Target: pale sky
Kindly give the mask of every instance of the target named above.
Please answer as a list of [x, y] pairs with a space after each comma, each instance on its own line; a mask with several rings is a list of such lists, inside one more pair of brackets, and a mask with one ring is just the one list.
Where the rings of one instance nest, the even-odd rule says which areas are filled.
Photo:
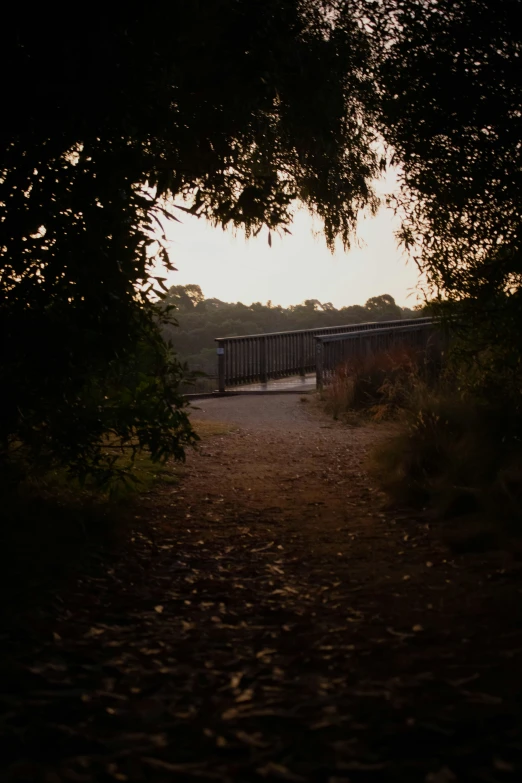
[[[177, 211], [180, 222], [171, 221], [165, 226], [170, 258], [178, 272], [163, 273], [167, 278], [167, 285], [199, 284], [206, 298], [214, 297], [231, 302], [241, 301], [246, 304], [257, 301], [285, 306], [301, 303], [306, 299], [317, 299], [322, 302], [330, 302], [336, 307], [364, 303], [369, 297], [386, 293], [392, 295], [399, 305], [413, 307], [417, 302], [416, 288], [419, 273], [413, 263], [408, 263], [397, 247], [394, 231], [398, 228], [398, 220], [389, 209], [382, 207], [376, 217], [363, 217], [359, 220], [358, 237], [351, 250], [345, 253], [340, 243], [333, 254], [326, 248], [324, 237], [315, 235], [313, 229], [320, 230], [320, 223], [315, 223], [305, 210], [298, 210], [289, 235], [272, 234], [272, 246], [268, 246], [268, 233], [266, 229], [255, 238], [245, 240], [244, 236], [212, 227], [208, 222]], [[392, 174], [378, 184], [377, 189], [381, 194], [394, 185], [394, 178]]]

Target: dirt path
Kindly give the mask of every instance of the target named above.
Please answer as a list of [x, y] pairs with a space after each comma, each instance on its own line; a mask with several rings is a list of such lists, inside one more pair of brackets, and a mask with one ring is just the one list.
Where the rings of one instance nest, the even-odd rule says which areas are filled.
[[10, 781], [309, 781], [317, 783], [499, 781], [520, 779], [522, 755], [521, 695], [522, 661], [522, 582], [518, 567], [503, 555], [453, 557], [423, 520], [382, 510], [382, 499], [364, 473], [365, 454], [381, 433], [376, 428], [346, 428], [326, 420], [296, 395], [203, 400], [194, 415], [217, 433], [204, 441], [197, 455], [191, 455], [181, 483], [152, 491], [137, 512], [139, 527], [127, 556], [95, 577], [84, 578], [69, 594], [56, 596], [52, 615], [43, 614], [23, 638], [3, 635], [11, 666], [5, 677], [1, 751]]

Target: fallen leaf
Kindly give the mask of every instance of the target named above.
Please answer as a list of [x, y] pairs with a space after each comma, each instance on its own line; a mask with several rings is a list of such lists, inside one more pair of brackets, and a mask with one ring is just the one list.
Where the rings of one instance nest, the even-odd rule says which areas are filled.
[[515, 769], [514, 765], [499, 758], [493, 760], [493, 765], [497, 770], [507, 772], [513, 772]]
[[253, 690], [251, 689], [247, 689], [241, 693], [236, 699], [236, 703], [243, 703], [251, 700], [254, 694]]
[[92, 627], [84, 634], [84, 638], [91, 638], [96, 637], [105, 633], [105, 629], [101, 628]]
[[405, 632], [396, 631], [391, 627], [387, 627], [386, 630], [390, 635], [395, 636], [401, 638], [409, 638], [413, 637], [414, 634], [409, 633]]
[[236, 734], [237, 739], [246, 744], [252, 747], [262, 748], [267, 747], [267, 743], [262, 741], [262, 736], [260, 732], [256, 732], [255, 734], [249, 734], [243, 731], [237, 731]]
[[454, 783], [457, 779], [456, 775], [452, 771], [452, 770], [445, 766], [436, 772], [428, 774], [425, 778], [425, 783]]
[[239, 685], [243, 676], [243, 673], [236, 673], [231, 675], [230, 687], [235, 690]]
[[223, 720], [231, 720], [238, 716], [239, 714], [238, 710], [235, 708], [231, 708], [223, 712], [221, 716]]
[[306, 783], [306, 779], [299, 775], [291, 772], [286, 766], [272, 762], [269, 762], [262, 767], [259, 767], [255, 770], [264, 777], [272, 776], [282, 780], [291, 781], [291, 783]]
[[251, 550], [251, 553], [257, 553], [265, 551], [269, 549], [273, 546], [274, 546], [275, 541], [272, 541], [268, 544], [260, 548], [254, 549]]

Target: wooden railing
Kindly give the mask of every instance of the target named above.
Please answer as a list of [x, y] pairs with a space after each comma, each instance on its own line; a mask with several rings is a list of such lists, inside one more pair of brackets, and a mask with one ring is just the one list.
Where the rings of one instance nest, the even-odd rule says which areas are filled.
[[394, 322], [394, 326], [379, 324], [379, 328], [369, 331], [358, 331], [342, 334], [316, 337], [316, 385], [319, 390], [333, 378], [337, 369], [343, 364], [354, 358], [384, 352], [399, 344], [409, 346], [419, 350], [425, 351], [435, 335], [434, 324], [430, 318]]
[[226, 388], [249, 383], [267, 383], [269, 380], [315, 372], [317, 359], [316, 338], [359, 332], [365, 333], [385, 328], [394, 329], [410, 325], [418, 325], [431, 319], [420, 318], [394, 321], [353, 324], [307, 330], [301, 330], [232, 337], [216, 338], [218, 359], [218, 381], [219, 389], [222, 393]]

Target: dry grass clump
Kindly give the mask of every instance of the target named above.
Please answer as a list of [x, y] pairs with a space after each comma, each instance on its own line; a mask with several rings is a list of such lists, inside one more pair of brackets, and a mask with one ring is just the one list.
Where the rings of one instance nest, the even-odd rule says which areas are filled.
[[449, 521], [445, 528], [449, 542], [460, 548], [493, 548], [506, 536], [519, 536], [522, 529], [522, 418], [510, 409], [485, 404], [464, 396], [455, 387], [441, 385], [438, 389], [427, 389], [401, 413], [399, 431], [379, 444], [370, 457], [369, 468], [391, 500], [396, 505], [421, 507], [429, 510], [436, 519]]
[[323, 405], [332, 416], [348, 421], [355, 416], [370, 417], [374, 420], [394, 419], [393, 431], [373, 451], [369, 459], [368, 468], [394, 505], [427, 509], [433, 517], [442, 521], [446, 537], [457, 548], [491, 548], [510, 537], [519, 537], [522, 530], [522, 407], [479, 396], [461, 382], [461, 375], [443, 368], [441, 355], [432, 354], [427, 359], [410, 349], [398, 347], [386, 353], [354, 360], [340, 368], [333, 382], [323, 393]]
[[322, 396], [325, 410], [336, 419], [351, 418], [355, 413], [367, 415], [377, 420], [392, 417], [409, 405], [412, 396], [417, 395], [432, 371], [433, 358], [427, 361], [424, 353], [405, 346], [396, 346], [387, 351], [351, 359], [338, 368], [332, 381], [325, 389]]

